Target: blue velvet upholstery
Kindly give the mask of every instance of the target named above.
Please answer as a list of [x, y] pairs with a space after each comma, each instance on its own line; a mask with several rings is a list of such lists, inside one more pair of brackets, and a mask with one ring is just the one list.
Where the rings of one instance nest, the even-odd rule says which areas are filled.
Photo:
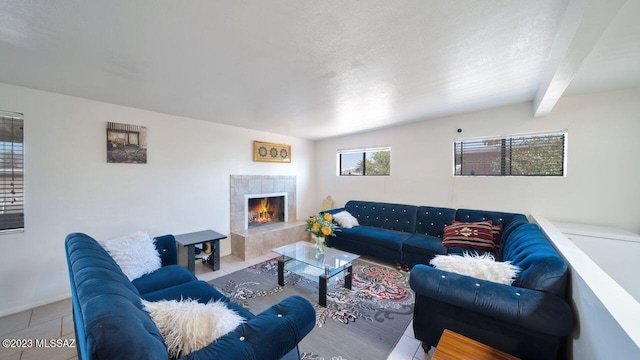
[[450, 225], [455, 218], [456, 213], [456, 209], [425, 206], [419, 206], [417, 209], [417, 221], [415, 233], [429, 235], [435, 237], [442, 238], [445, 226]]
[[175, 239], [173, 235], [168, 234], [154, 238], [156, 248], [161, 258], [161, 262], [163, 267], [169, 265], [174, 265], [178, 264], [177, 257], [177, 245]]
[[416, 215], [416, 206], [395, 204], [358, 201], [348, 201], [343, 208], [353, 215], [358, 221], [360, 225], [374, 227], [384, 229], [413, 233], [415, 229]]
[[[344, 208], [329, 210], [332, 215], [345, 209], [358, 219], [360, 225], [349, 229], [339, 228], [335, 236], [326, 239], [328, 245], [352, 252], [411, 267], [410, 284], [416, 295], [413, 326], [416, 338], [428, 345], [436, 346], [443, 331], [447, 328], [524, 359], [556, 359], [560, 342], [572, 332], [572, 311], [564, 297], [568, 274], [568, 267], [537, 226], [530, 223], [523, 214], [467, 209], [459, 209], [379, 203], [352, 200], [346, 203]], [[497, 260], [510, 261], [523, 269], [512, 286], [504, 285], [438, 270], [426, 265], [436, 255], [485, 252], [467, 248], [445, 247], [441, 244], [444, 228], [453, 221], [472, 222], [488, 220], [503, 227]]]
[[437, 255], [446, 255], [449, 249], [441, 244], [442, 238], [434, 236], [417, 233], [411, 236], [403, 243], [402, 252], [402, 264], [411, 268], [412, 267], [417, 264], [426, 264]]
[[[518, 224], [512, 230], [507, 222], [505, 228], [510, 228], [502, 237], [502, 259], [510, 261], [524, 269], [512, 286], [485, 281], [436, 269], [425, 265], [416, 265], [411, 271], [410, 284], [416, 295], [414, 314], [414, 331], [416, 338], [429, 345], [436, 346], [443, 330], [449, 329], [524, 359], [556, 359], [561, 341], [572, 332], [572, 311], [564, 296], [568, 272], [567, 266], [537, 226], [524, 221], [520, 216], [502, 217]], [[482, 218], [469, 216], [468, 221], [478, 221]]]
[[282, 358], [291, 359], [299, 358], [297, 343], [312, 330], [315, 323], [315, 310], [308, 300], [297, 296], [287, 298], [256, 316], [234, 303], [208, 284], [198, 280], [186, 270], [176, 265], [175, 239], [169, 235], [160, 238], [156, 245], [162, 255], [164, 267], [153, 273], [130, 282], [107, 252], [93, 239], [85, 234], [74, 233], [67, 236], [65, 243], [69, 273], [78, 355], [80, 359], [168, 359], [168, 353], [160, 333], [148, 314], [142, 309], [141, 297], [149, 300], [193, 298], [205, 303], [211, 300], [223, 300], [248, 321], [233, 331], [202, 349], [187, 355], [184, 359], [278, 359]]

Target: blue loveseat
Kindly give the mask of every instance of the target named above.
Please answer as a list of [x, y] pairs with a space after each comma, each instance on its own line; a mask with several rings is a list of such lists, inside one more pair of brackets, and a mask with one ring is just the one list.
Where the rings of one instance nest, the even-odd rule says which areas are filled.
[[[348, 251], [411, 267], [410, 284], [416, 295], [413, 326], [416, 339], [421, 340], [426, 347], [436, 346], [444, 329], [449, 329], [524, 359], [555, 359], [558, 355], [560, 344], [571, 333], [573, 324], [572, 311], [565, 297], [568, 267], [548, 241], [537, 225], [529, 223], [525, 215], [490, 211], [356, 201], [348, 201], [343, 208], [330, 210], [334, 214], [343, 210], [349, 211], [361, 225], [351, 228], [339, 228], [335, 237], [326, 237], [327, 245]], [[496, 255], [499, 260], [509, 261], [523, 269], [512, 285], [505, 285], [435, 269], [427, 264], [436, 255], [457, 254], [482, 251], [466, 248], [446, 247], [441, 244], [445, 226], [454, 220], [469, 222], [491, 220], [494, 225], [502, 225], [500, 252]]]
[[163, 299], [176, 300], [190, 298], [205, 303], [213, 299], [227, 302], [229, 307], [246, 319], [245, 323], [204, 348], [186, 355], [183, 359], [299, 359], [297, 344], [313, 329], [315, 322], [315, 310], [308, 300], [297, 296], [287, 298], [256, 316], [233, 302], [207, 283], [196, 279], [192, 274], [177, 263], [177, 251], [175, 239], [171, 234], [155, 238], [156, 248], [161, 256], [162, 268], [132, 281], [127, 278], [113, 259], [94, 239], [82, 233], [72, 233], [67, 236], [65, 243], [72, 296], [73, 312], [79, 358], [84, 360], [95, 359], [168, 359], [169, 355], [163, 339], [148, 313], [142, 309], [141, 300], [155, 301]]

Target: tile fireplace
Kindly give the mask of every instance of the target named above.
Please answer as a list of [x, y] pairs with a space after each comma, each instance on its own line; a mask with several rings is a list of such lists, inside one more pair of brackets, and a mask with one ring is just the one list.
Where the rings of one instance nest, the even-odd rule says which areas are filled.
[[302, 220], [297, 220], [296, 205], [296, 176], [258, 175], [230, 175], [230, 238], [232, 254], [244, 260], [271, 253], [271, 249], [299, 241], [309, 239], [309, 233], [305, 231], [306, 222]]

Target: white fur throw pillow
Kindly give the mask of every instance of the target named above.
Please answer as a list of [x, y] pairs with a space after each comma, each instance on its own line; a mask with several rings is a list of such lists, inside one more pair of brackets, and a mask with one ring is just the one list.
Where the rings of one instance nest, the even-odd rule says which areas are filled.
[[214, 301], [204, 304], [191, 299], [181, 301], [171, 300], [164, 300], [153, 302], [142, 300], [142, 304], [158, 328], [166, 344], [171, 358], [178, 358], [205, 347], [220, 337], [232, 331], [246, 320], [229, 308], [222, 302]]
[[351, 228], [354, 226], [358, 226], [359, 224], [356, 218], [351, 215], [348, 211], [342, 211], [333, 215], [333, 217], [338, 224], [340, 226], [346, 228]]
[[125, 275], [131, 280], [136, 279], [161, 267], [161, 260], [159, 255], [155, 246], [155, 242], [146, 232], [137, 232], [130, 235], [119, 238], [101, 241], [100, 244], [105, 248], [120, 267]]
[[511, 285], [521, 270], [518, 266], [512, 265], [510, 261], [501, 262], [495, 261], [493, 255], [487, 253], [483, 255], [471, 255], [465, 252], [463, 256], [457, 255], [436, 255], [429, 263], [436, 268], [442, 270], [456, 273], [480, 279], [508, 285]]

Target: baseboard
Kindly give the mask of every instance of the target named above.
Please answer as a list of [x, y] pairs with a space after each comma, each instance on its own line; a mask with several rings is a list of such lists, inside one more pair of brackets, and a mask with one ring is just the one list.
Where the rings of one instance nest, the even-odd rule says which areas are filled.
[[68, 295], [60, 295], [60, 296], [52, 298], [29, 304], [22, 305], [11, 309], [4, 309], [0, 310], [0, 317], [11, 315], [17, 313], [27, 310], [46, 305], [56, 302], [68, 299], [71, 297]]

